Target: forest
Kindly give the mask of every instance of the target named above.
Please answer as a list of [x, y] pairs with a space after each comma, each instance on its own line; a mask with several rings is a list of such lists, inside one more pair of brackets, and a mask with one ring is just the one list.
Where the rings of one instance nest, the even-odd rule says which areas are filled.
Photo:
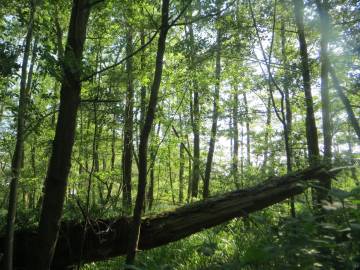
[[33, 270], [94, 270], [117, 269], [135, 270], [278, 269], [360, 269], [360, 2], [355, 0], [27, 0], [0, 0], [0, 270]]

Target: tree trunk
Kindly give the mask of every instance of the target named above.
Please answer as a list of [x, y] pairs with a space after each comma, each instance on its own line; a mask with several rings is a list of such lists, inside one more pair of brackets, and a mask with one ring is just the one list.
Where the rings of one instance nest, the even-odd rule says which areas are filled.
[[332, 80], [335, 88], [342, 102], [345, 107], [346, 111], [347, 112], [349, 121], [353, 128], [360, 142], [360, 128], [358, 120], [357, 120], [349, 100], [345, 94], [343, 88], [342, 88], [334, 70], [330, 65], [329, 69]]
[[329, 83], [328, 79], [329, 67], [328, 50], [329, 30], [330, 21], [328, 12], [329, 6], [327, 0], [319, 1], [321, 0], [316, 0], [317, 7], [320, 18], [320, 29], [321, 37], [320, 44], [321, 48], [320, 51], [321, 73], [321, 91], [322, 119], [323, 125], [324, 147], [324, 160], [326, 164], [331, 164], [332, 153], [331, 149], [332, 141], [330, 111]]
[[[324, 161], [325, 165], [331, 166], [332, 152], [332, 135], [330, 114], [330, 110], [329, 83], [328, 76], [329, 70], [328, 47], [328, 42], [330, 31], [330, 20], [328, 12], [329, 6], [327, 0], [319, 1], [321, 0], [316, 0], [317, 7], [320, 18], [320, 32], [321, 36], [320, 45], [321, 79], [321, 94], [322, 116], [323, 129], [324, 145]], [[319, 203], [320, 201], [328, 199], [328, 192], [331, 188], [331, 178], [324, 180], [323, 185], [322, 184], [323, 189], [319, 189], [317, 193]]]
[[[184, 199], [184, 179], [185, 161], [184, 154], [185, 148], [184, 150], [185, 145], [182, 143], [184, 142], [180, 142], [179, 147], [179, 203], [182, 203]], [[180, 120], [179, 118], [180, 124], [180, 137], [182, 140], [183, 136], [183, 124], [182, 119], [180, 114]]]
[[251, 164], [251, 153], [250, 136], [250, 125], [248, 104], [247, 100], [247, 96], [245, 92], [243, 94], [243, 98], [245, 113], [246, 131], [246, 142], [247, 160], [247, 165], [250, 166]]
[[294, 6], [295, 19], [297, 27], [299, 44], [300, 46], [300, 52], [302, 69], [303, 85], [305, 95], [306, 115], [306, 134], [308, 151], [309, 159], [309, 165], [314, 166], [318, 164], [320, 160], [319, 154], [318, 137], [317, 130], [314, 113], [312, 93], [311, 92], [311, 88], [310, 71], [308, 57], [307, 45], [305, 37], [304, 24], [304, 4], [303, 0], [293, 0]]
[[11, 169], [11, 177], [9, 199], [6, 229], [7, 239], [7, 245], [5, 255], [5, 270], [13, 270], [14, 235], [17, 201], [17, 190], [23, 157], [24, 149], [25, 118], [26, 114], [27, 104], [28, 102], [27, 91], [27, 69], [33, 32], [34, 19], [35, 13], [35, 3], [31, 2], [30, 15], [27, 33], [24, 44], [24, 51], [21, 71], [20, 88], [20, 92], [18, 104], [17, 126], [16, 135], [16, 144], [12, 158]]
[[67, 185], [67, 180], [71, 164], [71, 156], [74, 139], [76, 123], [76, 116], [80, 100], [81, 82], [81, 65], [87, 25], [90, 11], [89, 0], [74, 0], [71, 14], [68, 37], [65, 52], [65, 58], [68, 61], [63, 61], [63, 76], [60, 97], [60, 105], [54, 141], [53, 142], [52, 152], [45, 181], [44, 194], [38, 232], [39, 232], [38, 239], [35, 243], [38, 245], [38, 251], [34, 259], [36, 264], [35, 269], [43, 270], [50, 268], [56, 245], [60, 226], [60, 222]]
[[210, 137], [209, 148], [208, 152], [206, 165], [205, 170], [204, 184], [203, 193], [203, 198], [207, 198], [209, 196], [210, 192], [209, 188], [210, 182], [212, 165], [216, 139], [217, 130], [217, 126], [219, 105], [220, 95], [219, 97], [220, 85], [221, 61], [221, 37], [220, 28], [217, 31], [216, 59], [215, 76], [216, 83], [215, 81], [215, 90], [214, 94], [213, 107], [212, 124]]
[[[124, 128], [124, 134], [123, 157], [123, 164], [122, 168], [123, 174], [123, 208], [126, 213], [131, 213], [132, 204], [131, 193], [132, 164], [133, 138], [133, 102], [134, 97], [133, 76], [133, 58], [129, 57], [126, 61], [127, 79], [127, 84], [126, 103], [125, 107]], [[129, 29], [127, 30], [126, 53], [129, 56], [133, 51], [133, 45], [131, 29], [128, 25]]]
[[[322, 178], [330, 173], [332, 175], [336, 173], [327, 171], [318, 167], [308, 169], [279, 177], [272, 177], [264, 181], [259, 181], [261, 184], [251, 188], [231, 192], [201, 201], [155, 216], [144, 218], [141, 223], [141, 232], [139, 244], [139, 249], [146, 250], [179, 240], [193, 234], [220, 224], [236, 217], [242, 217], [282, 201], [290, 197], [303, 192], [307, 185], [298, 185], [302, 181]], [[83, 256], [83, 262], [88, 263], [107, 259], [126, 254], [129, 233], [132, 229], [131, 219], [127, 217], [122, 217], [117, 219], [101, 220], [94, 221], [94, 230], [88, 230], [85, 240]], [[52, 269], [64, 269], [68, 266], [77, 264], [80, 250], [79, 240], [84, 224], [76, 221], [63, 224], [61, 231], [62, 233], [57, 246]], [[36, 236], [33, 231], [23, 230], [16, 233], [16, 243], [20, 243], [15, 250], [15, 259], [16, 267], [26, 267], [26, 262], [33, 256], [32, 247]], [[2, 252], [4, 239], [0, 237], [0, 252]]]
[[147, 171], [148, 140], [152, 127], [156, 110], [159, 90], [161, 81], [163, 66], [163, 57], [165, 52], [166, 36], [169, 29], [168, 21], [169, 15], [169, 0], [163, 0], [162, 5], [161, 27], [156, 58], [156, 63], [153, 82], [150, 93], [150, 97], [143, 127], [141, 131], [138, 157], [139, 159], [139, 169], [138, 188], [133, 217], [132, 228], [129, 238], [127, 255], [126, 260], [126, 265], [131, 265], [134, 263], [136, 251], [138, 246], [141, 222], [141, 216], [145, 198]]
[[[192, 101], [190, 102], [191, 120], [193, 135], [193, 157], [191, 183], [189, 183], [192, 197], [197, 197], [198, 193], [198, 189], [200, 177], [200, 110], [199, 93], [199, 89], [197, 79], [195, 75], [191, 81], [190, 85], [192, 94]], [[188, 33], [185, 34], [188, 35], [189, 43], [188, 50], [190, 66], [189, 70], [196, 75], [195, 56], [195, 51], [194, 44], [195, 44], [192, 21], [192, 9], [190, 4], [189, 12], [189, 17], [185, 17], [185, 21], [189, 21], [188, 28]]]
[[[143, 127], [144, 121], [145, 120], [146, 102], [146, 86], [144, 85], [141, 86], [140, 101], [140, 131]], [[145, 56], [145, 49], [144, 49], [141, 54], [140, 58], [141, 66], [141, 71], [144, 73], [141, 75], [145, 76], [146, 63]], [[145, 45], [145, 34], [143, 29], [140, 34], [141, 43], [141, 47]]]
[[[284, 121], [285, 125], [283, 125], [284, 131], [285, 150], [286, 154], [287, 173], [291, 173], [292, 171], [293, 158], [292, 149], [292, 110], [290, 100], [290, 86], [289, 79], [290, 81], [289, 67], [286, 50], [285, 22], [282, 18], [281, 25], [281, 35], [282, 57], [284, 70], [283, 87], [284, 91], [285, 111], [285, 117]], [[291, 217], [295, 217], [296, 214], [295, 209], [295, 201], [294, 197], [290, 197]]]
[[271, 112], [272, 104], [271, 93], [272, 89], [270, 89], [271, 86], [272, 88], [272, 84], [270, 80], [270, 76], [269, 76], [269, 94], [267, 102], [266, 113], [266, 123], [265, 138], [265, 142], [264, 159], [262, 167], [262, 171], [264, 174], [267, 170], [267, 166], [269, 154], [270, 138], [272, 114]]
[[233, 145], [232, 169], [232, 173], [235, 185], [239, 188], [238, 177], [239, 173], [238, 171], [238, 167], [239, 159], [238, 161], [239, 149], [239, 139], [238, 122], [238, 118], [239, 118], [238, 114], [239, 106], [238, 89], [238, 85], [235, 85], [233, 91], [234, 91], [233, 96], [233, 103], [232, 114], [233, 118], [232, 125]]
[[171, 153], [171, 147], [169, 143], [168, 148], [168, 167], [169, 177], [171, 193], [172, 201], [175, 206], [176, 201], [175, 203], [175, 200], [174, 184], [173, 182], [172, 171], [171, 156], [172, 158]]
[[182, 203], [184, 198], [184, 171], [185, 167], [184, 150], [184, 146], [185, 145], [181, 144], [179, 146], [179, 158], [180, 162], [179, 167], [179, 203]]
[[[189, 155], [188, 164], [188, 177], [187, 194], [187, 198], [186, 200], [188, 204], [190, 201], [191, 195], [192, 195], [191, 191], [192, 187], [192, 178], [193, 180], [192, 172], [192, 168], [193, 160]], [[188, 142], [188, 147], [190, 146]]]
[[156, 160], [157, 150], [156, 152], [157, 145], [156, 147], [157, 138], [159, 138], [161, 124], [159, 121], [156, 132], [151, 132], [153, 133], [153, 137], [152, 138], [153, 142], [150, 147], [150, 159], [151, 163], [150, 172], [150, 181], [147, 196], [148, 205], [148, 209], [151, 210], [153, 205], [154, 199], [154, 194], [155, 174], [155, 170]]

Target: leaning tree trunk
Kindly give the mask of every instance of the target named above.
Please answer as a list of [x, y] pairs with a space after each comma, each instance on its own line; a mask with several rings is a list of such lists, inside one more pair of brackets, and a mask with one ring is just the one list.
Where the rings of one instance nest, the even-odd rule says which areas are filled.
[[219, 102], [220, 98], [219, 94], [220, 88], [220, 84], [221, 62], [221, 33], [219, 28], [217, 31], [216, 59], [215, 76], [216, 83], [215, 81], [215, 88], [213, 104], [213, 109], [212, 124], [210, 137], [209, 148], [208, 152], [206, 165], [205, 170], [204, 183], [203, 194], [203, 198], [208, 198], [210, 191], [209, 189], [211, 172], [212, 168], [213, 156], [215, 148], [216, 137], [217, 133], [217, 124], [219, 112]]
[[345, 107], [346, 111], [347, 112], [349, 121], [355, 132], [360, 142], [360, 128], [359, 123], [355, 115], [350, 102], [348, 98], [345, 94], [343, 88], [342, 88], [334, 70], [330, 65], [330, 74], [335, 88], [342, 102]]
[[35, 3], [31, 1], [30, 17], [26, 37], [25, 36], [24, 52], [22, 64], [20, 84], [20, 93], [18, 107], [16, 141], [14, 152], [12, 157], [10, 190], [8, 208], [6, 231], [7, 233], [7, 246], [5, 256], [6, 263], [5, 264], [5, 269], [9, 270], [13, 270], [13, 257], [15, 220], [16, 216], [17, 198], [17, 189], [24, 149], [25, 118], [27, 103], [26, 87], [28, 59], [29, 59], [33, 30], [35, 11]]
[[74, 139], [78, 106], [80, 101], [81, 79], [81, 65], [86, 33], [87, 24], [90, 12], [90, 5], [89, 0], [74, 0], [73, 3], [66, 47], [64, 57], [69, 60], [63, 62], [63, 76], [60, 95], [60, 104], [58, 118], [53, 146], [44, 187], [44, 194], [38, 232], [39, 234], [36, 243], [38, 247], [38, 251], [34, 258], [36, 266], [33, 268], [41, 270], [50, 268], [52, 260], [55, 250], [60, 227], [60, 223], [67, 184], [67, 180], [71, 164], [71, 156]]
[[[314, 179], [321, 179], [329, 174], [333, 175], [336, 171], [330, 172], [318, 167], [278, 177], [271, 177], [255, 187], [235, 191], [220, 195], [154, 216], [144, 218], [141, 223], [141, 232], [138, 249], [145, 250], [164, 245], [171, 242], [176, 241], [203, 230], [220, 224], [233, 218], [246, 216], [250, 213], [263, 209], [304, 191], [307, 185], [303, 181]], [[117, 219], [101, 220], [94, 220], [92, 226], [93, 230], [87, 230], [82, 256], [83, 262], [88, 263], [107, 259], [126, 254], [129, 233], [132, 229], [131, 219], [127, 217], [122, 217]], [[67, 269], [66, 267], [77, 264], [80, 253], [80, 238], [85, 223], [73, 222], [63, 223], [59, 240], [56, 250], [52, 269]], [[33, 256], [32, 247], [36, 237], [33, 231], [24, 230], [16, 233], [15, 237], [16, 243], [20, 243], [15, 250], [15, 266], [19, 268], [25, 268], [28, 260]], [[0, 253], [2, 252], [4, 239], [0, 237]]]
[[163, 0], [162, 5], [161, 27], [159, 36], [157, 53], [156, 58], [156, 63], [153, 82], [150, 93], [150, 97], [143, 127], [141, 131], [139, 147], [139, 166], [138, 187], [136, 200], [134, 210], [131, 232], [129, 236], [128, 248], [126, 260], [126, 265], [131, 265], [134, 263], [136, 251], [138, 246], [141, 223], [141, 216], [145, 198], [147, 171], [147, 163], [148, 141], [155, 116], [156, 109], [163, 68], [163, 59], [165, 51], [166, 38], [169, 28], [168, 22], [169, 16], [169, 0]]

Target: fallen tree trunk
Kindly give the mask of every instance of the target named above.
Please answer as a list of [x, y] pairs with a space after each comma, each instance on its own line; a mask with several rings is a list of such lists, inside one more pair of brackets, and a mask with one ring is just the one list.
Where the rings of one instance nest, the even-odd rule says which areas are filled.
[[[264, 182], [254, 187], [227, 193], [222, 195], [212, 197], [206, 200], [197, 202], [156, 216], [148, 217], [142, 220], [139, 249], [145, 250], [160, 246], [183, 238], [207, 228], [215, 226], [236, 217], [246, 216], [250, 213], [270, 206], [292, 196], [302, 193], [307, 187], [302, 181], [314, 179], [322, 179], [329, 176], [329, 172], [321, 167], [316, 167], [279, 177], [271, 177]], [[60, 234], [53, 261], [52, 269], [65, 269], [69, 266], [77, 264], [80, 260], [84, 263], [103, 260], [122, 255], [126, 253], [131, 223], [131, 218], [122, 217], [115, 219], [93, 221], [88, 228], [81, 259], [80, 258], [81, 246], [84, 224], [70, 222], [62, 224]], [[33, 256], [33, 248], [36, 237], [35, 231], [23, 230], [17, 232], [15, 236], [14, 264], [17, 269], [27, 269], [26, 266]], [[0, 240], [0, 253], [4, 252], [4, 236]]]

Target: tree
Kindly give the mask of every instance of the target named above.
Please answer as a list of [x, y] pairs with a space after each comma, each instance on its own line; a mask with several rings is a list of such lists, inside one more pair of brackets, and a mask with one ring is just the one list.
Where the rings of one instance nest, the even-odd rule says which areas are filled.
[[[205, 169], [204, 184], [203, 193], [203, 197], [206, 198], [209, 196], [210, 190], [209, 190], [211, 170], [212, 168], [213, 156], [215, 148], [218, 121], [219, 113], [219, 108], [220, 94], [219, 96], [220, 88], [221, 61], [221, 39], [222, 39], [220, 26], [216, 26], [218, 27], [216, 37], [216, 55], [215, 74], [215, 78], [213, 106], [213, 110], [211, 131], [206, 165]], [[220, 8], [221, 2], [217, 1], [218, 10]]]
[[17, 189], [21, 169], [21, 165], [23, 158], [25, 134], [25, 118], [28, 99], [27, 88], [27, 82], [31, 81], [30, 76], [27, 71], [33, 33], [34, 24], [36, 7], [36, 1], [30, 1], [30, 16], [28, 24], [27, 32], [24, 43], [24, 53], [21, 70], [20, 93], [19, 99], [17, 121], [16, 144], [12, 158], [11, 169], [12, 176], [10, 186], [9, 203], [7, 221], [7, 245], [5, 259], [6, 259], [5, 270], [13, 270], [13, 260], [14, 236], [17, 200]]
[[141, 222], [141, 216], [145, 199], [147, 171], [147, 163], [148, 141], [152, 127], [156, 111], [159, 90], [161, 81], [163, 66], [163, 60], [165, 49], [166, 38], [169, 28], [169, 0], [163, 0], [162, 5], [160, 33], [158, 43], [158, 48], [156, 58], [156, 63], [153, 82], [150, 92], [150, 97], [143, 127], [141, 131], [139, 149], [139, 167], [138, 188], [136, 200], [134, 209], [132, 225], [132, 230], [129, 240], [126, 263], [131, 266], [134, 262], [139, 239]]
[[63, 76], [61, 84], [60, 101], [59, 112], [49, 165], [44, 185], [44, 193], [38, 231], [38, 251], [34, 259], [37, 269], [50, 269], [57, 241], [65, 196], [67, 184], [67, 179], [71, 164], [71, 155], [74, 139], [77, 112], [80, 99], [81, 84], [82, 58], [86, 34], [87, 25], [90, 12], [90, 2], [87, 0], [74, 0], [72, 8], [67, 41], [65, 48], [63, 67]]
[[309, 158], [309, 164], [313, 166], [319, 163], [319, 153], [318, 138], [313, 105], [313, 101], [311, 89], [311, 83], [310, 72], [307, 47], [307, 43], [305, 38], [304, 23], [303, 18], [304, 8], [304, 4], [303, 0], [293, 0], [294, 7], [295, 19], [297, 27], [298, 38], [300, 47], [299, 50], [301, 58], [301, 68], [303, 80], [303, 87], [305, 95], [306, 115], [306, 133], [307, 143]]
[[[124, 140], [123, 163], [122, 169], [123, 171], [123, 206], [126, 212], [131, 212], [132, 203], [131, 194], [131, 182], [132, 166], [133, 132], [133, 100], [134, 96], [133, 77], [133, 63], [132, 56], [126, 60], [127, 78], [127, 89], [125, 110], [124, 125]], [[126, 47], [126, 51], [127, 55], [132, 54], [133, 50], [132, 31], [130, 26], [128, 26], [127, 35]]]

